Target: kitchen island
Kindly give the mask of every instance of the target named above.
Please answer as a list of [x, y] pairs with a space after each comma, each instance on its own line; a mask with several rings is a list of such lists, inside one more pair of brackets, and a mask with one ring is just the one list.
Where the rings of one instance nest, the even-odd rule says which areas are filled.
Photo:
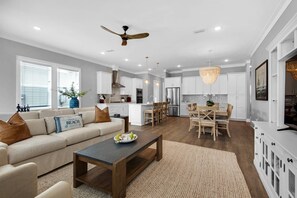
[[134, 104], [130, 103], [129, 106], [129, 121], [131, 124], [132, 125], [141, 126], [145, 125], [144, 115], [144, 111], [153, 108], [153, 104], [152, 103], [146, 104], [148, 103]]

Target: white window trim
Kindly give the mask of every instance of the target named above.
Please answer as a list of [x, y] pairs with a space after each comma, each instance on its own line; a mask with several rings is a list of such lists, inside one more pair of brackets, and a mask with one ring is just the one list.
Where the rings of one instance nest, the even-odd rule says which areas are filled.
[[[51, 98], [51, 107], [52, 109], [56, 109], [58, 108], [57, 97], [57, 69], [65, 69], [79, 72], [79, 90], [81, 90], [81, 68], [61, 64], [52, 62], [45, 61], [37, 59], [21, 56], [17, 56], [16, 59], [16, 104], [20, 104], [20, 88], [21, 84], [20, 79], [20, 73], [21, 61], [27, 62], [36, 63], [51, 67], [51, 87], [52, 91]], [[81, 106], [81, 100], [80, 102], [80, 108]], [[40, 109], [45, 109], [43, 108], [37, 108]]]

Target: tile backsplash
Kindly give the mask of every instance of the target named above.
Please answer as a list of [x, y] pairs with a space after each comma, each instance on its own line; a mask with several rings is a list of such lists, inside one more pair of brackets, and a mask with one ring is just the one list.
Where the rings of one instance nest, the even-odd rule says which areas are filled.
[[216, 103], [228, 103], [228, 96], [226, 95], [183, 95], [182, 98], [182, 102], [187, 103], [194, 103], [194, 102], [198, 104], [199, 105], [205, 105], [207, 100], [212, 99], [213, 102]]

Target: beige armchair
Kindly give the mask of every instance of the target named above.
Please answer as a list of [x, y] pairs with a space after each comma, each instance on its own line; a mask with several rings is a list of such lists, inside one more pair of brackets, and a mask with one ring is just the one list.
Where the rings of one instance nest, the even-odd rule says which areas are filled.
[[68, 198], [72, 197], [70, 185], [66, 182], [60, 182], [53, 186], [49, 189], [37, 196], [37, 165], [34, 163], [28, 163], [15, 167], [9, 164], [8, 163], [7, 151], [4, 147], [0, 147], [0, 198], [17, 198], [21, 197], [24, 198], [31, 198], [36, 196], [39, 198], [49, 198], [53, 197], [58, 198]]

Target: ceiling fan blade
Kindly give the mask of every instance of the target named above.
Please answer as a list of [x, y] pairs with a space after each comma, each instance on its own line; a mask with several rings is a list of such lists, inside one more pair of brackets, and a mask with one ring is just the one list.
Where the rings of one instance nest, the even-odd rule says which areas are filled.
[[120, 36], [121, 35], [117, 33], [101, 25], [101, 28], [109, 32]]
[[128, 35], [127, 33], [127, 39], [140, 39], [145, 38], [149, 36], [149, 33], [139, 33], [141, 34]]
[[125, 46], [127, 45], [127, 40], [124, 40], [123, 38], [122, 42], [123, 43], [120, 45]]

